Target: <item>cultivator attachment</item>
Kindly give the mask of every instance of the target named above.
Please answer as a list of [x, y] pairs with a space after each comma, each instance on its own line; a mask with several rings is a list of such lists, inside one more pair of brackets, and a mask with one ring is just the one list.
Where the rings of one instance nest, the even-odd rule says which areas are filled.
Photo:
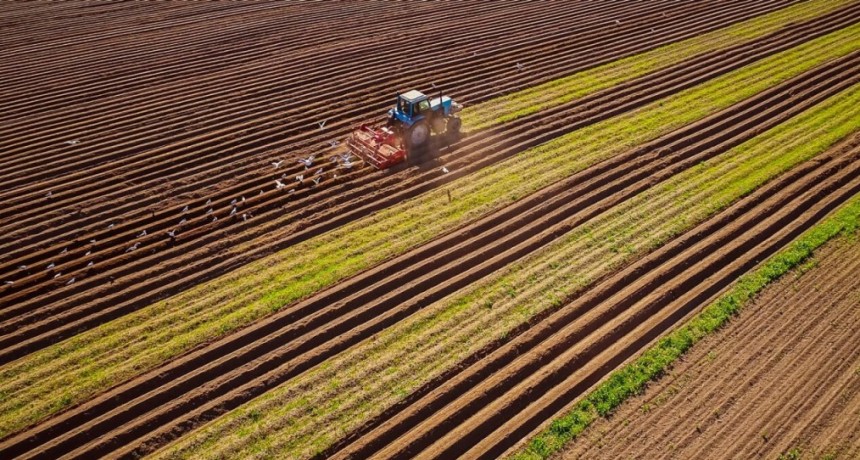
[[359, 129], [353, 132], [347, 140], [347, 147], [351, 152], [378, 169], [384, 169], [404, 161], [406, 153], [397, 137], [390, 128], [384, 127], [376, 129], [363, 124]]

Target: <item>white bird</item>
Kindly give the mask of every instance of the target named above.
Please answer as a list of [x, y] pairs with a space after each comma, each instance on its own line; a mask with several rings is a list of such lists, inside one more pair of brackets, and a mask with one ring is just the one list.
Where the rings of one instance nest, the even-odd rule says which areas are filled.
[[213, 216], [211, 223], [212, 222], [216, 222], [218, 220], [217, 216]]
[[50, 199], [51, 197], [52, 199], [52, 192], [50, 191], [48, 191], [46, 195], [46, 198]]
[[88, 251], [85, 253], [85, 257], [90, 255], [92, 252], [93, 251]]
[[302, 159], [301, 157], [298, 161], [298, 162], [304, 165], [306, 169], [312, 166], [313, 164], [314, 158], [313, 154], [307, 158]]
[[96, 242], [96, 240], [94, 239], [92, 239], [88, 242], [91, 244], [95, 244]]
[[205, 206], [209, 206], [210, 205], [212, 200], [210, 199], [212, 198], [208, 199], [205, 205]]
[[246, 221], [247, 219], [247, 214], [245, 213], [243, 213], [242, 216], [241, 215], [243, 221]]
[[295, 178], [297, 182], [302, 182], [304, 178], [304, 175], [297, 175]]
[[243, 203], [246, 201], [245, 197], [243, 196], [242, 195], [240, 202]]
[[517, 61], [516, 67], [520, 70], [522, 70], [524, 67], [525, 66], [518, 62]]
[[295, 192], [295, 188], [291, 189], [287, 192], [289, 193], [293, 193]]
[[109, 230], [113, 228], [114, 228], [114, 223], [110, 223], [107, 228]]
[[262, 190], [260, 190], [258, 194], [258, 196], [263, 194], [265, 192]]
[[68, 145], [76, 145], [80, 142], [78, 139], [74, 139], [64, 142]]
[[350, 161], [352, 157], [351, 153], [347, 152], [347, 153], [340, 156], [340, 160], [344, 162], [348, 162]]
[[339, 142], [336, 140], [330, 140], [329, 143], [333, 149], [339, 145]]
[[319, 184], [322, 178], [321, 176], [318, 176], [313, 179], [313, 181], [315, 186]]
[[181, 212], [184, 213], [188, 211], [189, 210], [189, 206], [187, 204], [182, 210]]
[[275, 181], [277, 190], [281, 190], [281, 189], [285, 188], [285, 186], [280, 180], [276, 179]]
[[[346, 169], [350, 169], [353, 167], [354, 163], [353, 163], [349, 160], [344, 160], [343, 165]], [[335, 177], [336, 179], [336, 176]]]
[[68, 252], [68, 248], [64, 248], [61, 252], [60, 254], [63, 255], [61, 254], [66, 254]]
[[441, 170], [442, 172], [447, 174], [450, 171], [446, 168], [448, 167], [443, 166]]
[[285, 160], [278, 160], [280, 161], [275, 161], [271, 163], [274, 168], [277, 169], [278, 169], [283, 162]]
[[621, 24], [621, 21], [617, 19], [615, 21], [616, 24]]
[[236, 214], [237, 210], [237, 208], [235, 207], [233, 207], [229, 215], [232, 216]]
[[94, 263], [95, 262], [91, 261], [87, 264], [87, 267], [92, 267]]
[[328, 120], [325, 120], [321, 122], [318, 122], [318, 124], [321, 130], [323, 130], [325, 125], [327, 121]]
[[21, 271], [23, 271], [27, 269], [27, 266], [25, 265], [21, 265], [17, 268]]
[[184, 225], [182, 224], [186, 223], [187, 219], [184, 218], [179, 221], [179, 225]]
[[176, 229], [169, 231], [166, 232], [169, 237], [171, 238], [175, 238], [176, 234]]
[[136, 237], [141, 238], [147, 236], [147, 232], [148, 231], [144, 230]]
[[74, 278], [71, 278], [68, 282], [67, 280], [66, 285], [70, 285], [70, 284], [74, 283], [76, 278], [72, 277]]
[[235, 206], [236, 202], [237, 204], [237, 199], [233, 199], [230, 204], [232, 205], [230, 206]]
[[320, 168], [313, 174], [317, 175], [321, 175], [324, 171], [324, 168]]
[[140, 243], [138, 242], [126, 249], [125, 253], [131, 252], [137, 249], [138, 248]]
[[4, 281], [5, 286], [6, 285], [10, 285], [14, 284], [14, 281]]
[[209, 215], [213, 213], [213, 209], [211, 208], [206, 211], [206, 215]]
[[50, 270], [54, 268], [55, 267], [55, 263], [51, 262], [46, 268], [48, 270]]
[[53, 279], [55, 279], [61, 276], [62, 274], [63, 273], [60, 272], [56, 273], [53, 277]]

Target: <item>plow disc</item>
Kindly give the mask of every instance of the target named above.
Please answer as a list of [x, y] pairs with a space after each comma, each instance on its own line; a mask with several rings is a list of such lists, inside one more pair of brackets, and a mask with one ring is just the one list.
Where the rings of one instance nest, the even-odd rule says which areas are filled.
[[400, 146], [400, 142], [392, 131], [386, 127], [376, 129], [366, 125], [363, 125], [351, 134], [347, 140], [347, 146], [351, 153], [361, 158], [368, 163], [378, 169], [384, 169], [397, 164], [405, 160], [406, 154], [405, 150]]

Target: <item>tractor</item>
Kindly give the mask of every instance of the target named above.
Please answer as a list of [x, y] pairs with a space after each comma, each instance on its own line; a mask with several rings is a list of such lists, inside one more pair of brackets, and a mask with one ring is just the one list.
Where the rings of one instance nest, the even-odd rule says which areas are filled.
[[459, 133], [461, 121], [455, 114], [463, 107], [440, 93], [438, 97], [431, 98], [416, 90], [411, 90], [405, 93], [397, 95], [395, 106], [389, 110], [386, 125], [378, 129], [364, 124], [348, 138], [347, 145], [350, 151], [378, 169], [384, 169], [404, 161], [408, 153], [423, 151], [430, 142], [431, 133], [456, 137]]

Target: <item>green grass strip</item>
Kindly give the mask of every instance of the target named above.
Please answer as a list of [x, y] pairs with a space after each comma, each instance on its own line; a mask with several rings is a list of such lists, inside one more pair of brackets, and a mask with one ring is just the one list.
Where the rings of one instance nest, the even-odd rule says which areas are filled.
[[669, 239], [698, 224], [775, 177], [827, 150], [845, 136], [860, 130], [860, 120], [853, 109], [860, 104], [860, 83], [718, 156], [686, 170], [591, 219], [541, 249], [435, 303], [386, 330], [272, 390], [179, 441], [161, 454], [160, 458], [219, 458], [246, 457], [262, 452], [273, 457], [306, 458], [320, 452], [348, 432], [412, 393], [415, 389], [479, 349], [548, 308], [556, 307], [601, 277], [666, 243]]
[[812, 256], [814, 251], [833, 238], [839, 236], [856, 237], [860, 221], [860, 195], [856, 195], [829, 217], [806, 232], [783, 250], [766, 260], [761, 267], [739, 279], [730, 291], [708, 306], [688, 323], [661, 340], [632, 363], [615, 372], [564, 416], [554, 421], [544, 430], [533, 438], [523, 449], [510, 457], [516, 460], [532, 460], [545, 459], [560, 451], [570, 441], [574, 439], [598, 417], [605, 417], [630, 397], [642, 393], [649, 382], [658, 378], [680, 357], [704, 337], [722, 327], [760, 292], [767, 286]]
[[517, 119], [594, 93], [642, 76], [683, 62], [699, 54], [725, 49], [745, 43], [775, 32], [789, 23], [800, 23], [826, 14], [849, 4], [852, 0], [820, 0], [799, 4], [783, 9], [721, 29], [635, 55], [487, 101], [464, 109], [462, 113], [464, 131], [477, 131]]
[[[560, 137], [446, 185], [455, 199], [449, 203], [445, 189], [435, 190], [289, 248], [171, 298], [159, 302], [0, 367], [0, 438], [131, 378], [208, 341], [215, 340], [337, 282], [490, 213], [592, 165], [732, 105], [770, 87], [826, 62], [860, 49], [860, 23], [806, 43], [644, 107]], [[246, 248], [236, 247], [231, 250], [240, 253]]]

